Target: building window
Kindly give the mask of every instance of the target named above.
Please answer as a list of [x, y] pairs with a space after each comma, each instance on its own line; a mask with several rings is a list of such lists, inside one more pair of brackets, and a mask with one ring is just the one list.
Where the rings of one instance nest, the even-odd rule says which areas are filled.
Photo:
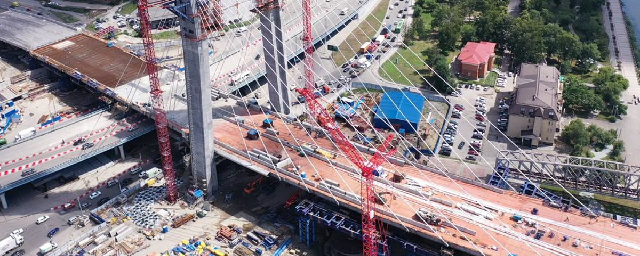
[[552, 123], [553, 122], [549, 121], [549, 125], [552, 125]]
[[525, 109], [526, 108], [522, 107], [520, 109], [520, 114], [523, 115], [525, 114]]
[[547, 142], [549, 139], [547, 136], [546, 138]]
[[527, 125], [526, 128], [529, 129], [529, 125]]
[[532, 119], [528, 119], [528, 123], [531, 123]]

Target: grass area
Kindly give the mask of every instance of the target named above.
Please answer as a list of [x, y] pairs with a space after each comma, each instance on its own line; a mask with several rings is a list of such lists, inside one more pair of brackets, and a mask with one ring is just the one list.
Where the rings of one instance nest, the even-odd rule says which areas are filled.
[[400, 48], [390, 59], [383, 63], [379, 71], [381, 77], [399, 84], [420, 86], [425, 83], [423, 76], [430, 72], [423, 62], [427, 58], [423, 53], [429, 48], [433, 46], [433, 43], [424, 41], [415, 41], [412, 45], [407, 48]]
[[153, 34], [153, 39], [157, 40], [168, 39], [173, 39], [180, 38], [180, 35], [175, 32], [177, 31], [164, 31], [164, 32]]
[[[431, 40], [426, 41], [414, 40], [413, 43], [406, 48], [401, 48], [390, 58], [382, 65], [379, 74], [384, 78], [399, 84], [411, 85], [412, 84], [418, 86], [426, 84], [423, 76], [430, 73], [429, 69], [425, 66], [423, 62], [427, 58], [425, 54], [427, 49], [431, 48], [436, 43]], [[431, 14], [427, 13], [423, 13], [418, 20], [423, 23], [426, 30], [430, 30], [432, 18]]]
[[[597, 194], [594, 194], [594, 199], [604, 206], [605, 212], [631, 217], [640, 218], [640, 205], [637, 201], [626, 199], [617, 198], [615, 197]], [[548, 190], [561, 196], [569, 198], [569, 195], [561, 188], [557, 186], [545, 185], [540, 185], [541, 188]], [[568, 190], [569, 192], [586, 205], [588, 205], [589, 200], [593, 199], [586, 198], [579, 195], [579, 191], [573, 190]]]
[[375, 8], [369, 16], [362, 22], [359, 25], [339, 46], [339, 51], [332, 53], [332, 58], [338, 67], [339, 66], [346, 62], [350, 58], [356, 54], [362, 43], [370, 41], [380, 27], [381, 25], [381, 21], [385, 20], [388, 5], [391, 0], [382, 0]]
[[89, 31], [96, 32], [97, 30], [94, 25], [94, 22], [92, 22], [88, 23], [85, 27], [85, 29]]
[[479, 84], [481, 85], [493, 87], [495, 86], [498, 75], [496, 72], [490, 71], [486, 77], [476, 80], [469, 80], [461, 78], [457, 80], [462, 83]]
[[130, 14], [135, 10], [137, 9], [137, 3], [134, 1], [132, 1], [127, 3], [121, 7], [120, 14], [121, 14], [125, 15]]
[[79, 7], [66, 6], [62, 6], [51, 4], [45, 4], [44, 6], [54, 9], [65, 11], [73, 12], [82, 14], [86, 14], [92, 11], [93, 10]]
[[238, 28], [247, 26], [257, 21], [258, 19], [257, 15], [256, 17], [255, 15], [252, 19], [245, 21], [235, 23], [224, 27], [224, 30], [225, 32], [230, 30]]
[[80, 21], [75, 16], [65, 13], [61, 12], [51, 11], [51, 13], [63, 22], [66, 23], [72, 23]]

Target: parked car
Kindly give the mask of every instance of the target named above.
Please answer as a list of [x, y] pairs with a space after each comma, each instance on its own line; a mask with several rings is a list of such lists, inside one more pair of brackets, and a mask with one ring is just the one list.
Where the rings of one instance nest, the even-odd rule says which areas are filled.
[[12, 254], [10, 255], [13, 256], [24, 256], [26, 253], [24, 249], [19, 249], [21, 250], [16, 251]]
[[483, 90], [485, 92], [489, 90], [489, 87], [487, 86], [485, 86]]
[[484, 134], [485, 133], [485, 129], [481, 128], [475, 128], [474, 131], [474, 133], [480, 133]]
[[475, 119], [479, 121], [484, 121], [485, 119], [485, 117], [481, 115], [477, 115], [476, 114]]
[[86, 203], [82, 203], [81, 206], [82, 209], [85, 209], [91, 206], [91, 203], [87, 202]]
[[127, 178], [125, 179], [121, 182], [121, 186], [128, 186], [129, 184], [133, 183], [133, 179], [131, 178]]
[[459, 112], [458, 113], [454, 112], [451, 117], [454, 118], [460, 118], [461, 116]]
[[47, 215], [45, 215], [40, 217], [36, 220], [36, 224], [38, 224], [38, 225], [43, 223], [47, 221], [47, 220], [51, 218]]
[[464, 159], [472, 161], [477, 161], [477, 157], [473, 155], [469, 155]]
[[479, 154], [476, 150], [470, 149], [468, 151], [469, 156], [470, 155], [479, 156]]
[[481, 134], [475, 133], [477, 134], [473, 134], [472, 137], [474, 139], [483, 139], [483, 138], [482, 134]]
[[442, 150], [438, 152], [440, 153], [438, 154], [445, 156], [450, 156], [451, 154], [451, 150]]
[[50, 231], [49, 232], [47, 235], [47, 237], [51, 238], [60, 231], [60, 228], [56, 227], [57, 228], [54, 228]]
[[90, 194], [89, 198], [92, 200], [100, 196], [101, 194], [101, 192], [99, 191], [94, 191], [94, 192]]
[[15, 235], [19, 235], [23, 233], [25, 231], [21, 228], [20, 228], [18, 229], [17, 229], [11, 232], [11, 234]]
[[350, 63], [346, 62], [342, 64], [341, 67], [341, 68], [345, 68], [349, 66], [349, 64]]
[[458, 149], [462, 149], [464, 147], [465, 143], [464, 141], [463, 141], [459, 143], [458, 148]]
[[455, 104], [454, 107], [456, 109], [461, 111], [465, 109], [463, 105], [459, 104]]
[[477, 126], [482, 127], [486, 127], [486, 123], [484, 122], [477, 122]]
[[454, 120], [450, 120], [449, 123], [450, 124], [456, 125], [457, 127], [458, 123], [458, 122]]

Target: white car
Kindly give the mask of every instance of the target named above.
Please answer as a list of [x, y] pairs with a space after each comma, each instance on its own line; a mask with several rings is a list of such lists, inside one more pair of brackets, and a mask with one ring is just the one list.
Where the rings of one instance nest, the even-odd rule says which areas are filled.
[[13, 235], [17, 235], [22, 234], [24, 230], [21, 228], [16, 230], [15, 230], [10, 233]]
[[101, 192], [100, 191], [96, 191], [92, 193], [90, 193], [92, 194], [88, 197], [92, 200], [100, 196], [101, 194]]
[[47, 215], [45, 215], [40, 217], [36, 220], [36, 224], [40, 224], [45, 222], [49, 219], [51, 218]]

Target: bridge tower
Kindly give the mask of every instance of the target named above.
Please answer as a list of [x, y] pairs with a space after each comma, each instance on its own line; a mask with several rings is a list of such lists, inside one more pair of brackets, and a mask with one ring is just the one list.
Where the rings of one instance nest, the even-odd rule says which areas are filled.
[[219, 4], [219, 0], [204, 1], [198, 0], [178, 0], [163, 7], [171, 11], [181, 18], [180, 31], [182, 38], [183, 54], [185, 66], [187, 102], [188, 109], [189, 135], [192, 177], [196, 186], [204, 191], [206, 195], [211, 195], [218, 187], [217, 173], [215, 168], [213, 147], [214, 143], [212, 120], [211, 82], [207, 37], [211, 33], [220, 29], [224, 26], [221, 18], [222, 10]]
[[266, 76], [269, 95], [270, 106], [276, 111], [287, 115], [290, 113], [291, 101], [287, 84], [286, 63], [285, 61], [281, 20], [280, 13], [281, 6], [278, 0], [256, 0], [256, 9], [252, 10], [260, 17], [264, 60], [266, 64]]

